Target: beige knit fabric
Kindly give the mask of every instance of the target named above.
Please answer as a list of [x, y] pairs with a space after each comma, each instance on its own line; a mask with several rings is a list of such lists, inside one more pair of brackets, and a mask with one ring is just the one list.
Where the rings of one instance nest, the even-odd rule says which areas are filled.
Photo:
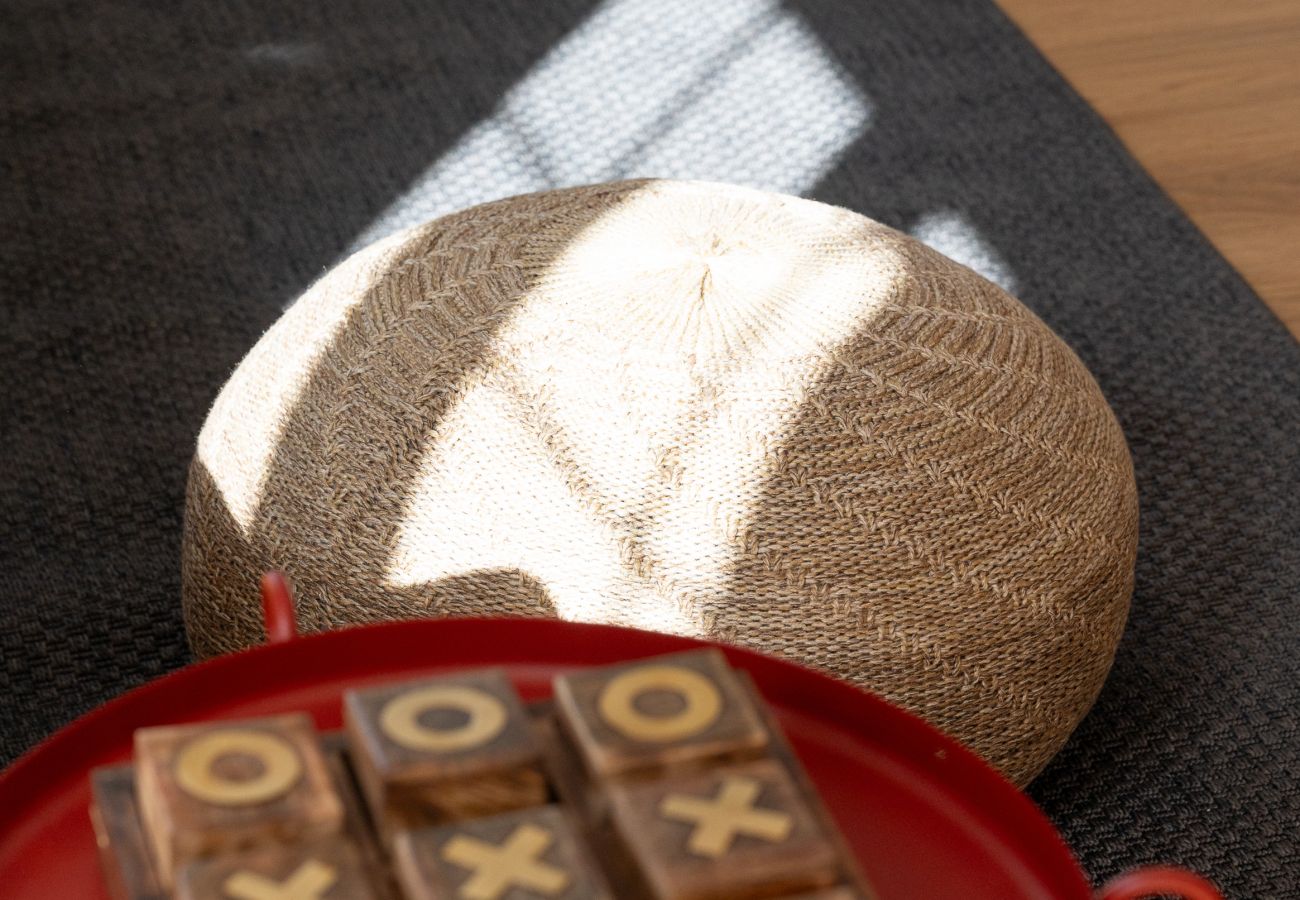
[[269, 565], [291, 573], [307, 630], [409, 615], [524, 614], [624, 624], [733, 641], [823, 669], [882, 694], [954, 734], [1022, 784], [1042, 768], [1090, 707], [1107, 672], [1126, 617], [1133, 576], [1137, 510], [1132, 468], [1122, 434], [1095, 383], [1076, 356], [1019, 302], [981, 277], [901, 234], [844, 209], [723, 185], [642, 180], [549, 192], [489, 203], [410, 230], [358, 253], [309, 290], [251, 351], [221, 393], [201, 434], [189, 484], [184, 547], [184, 606], [193, 648], [206, 656], [262, 640], [256, 577]]

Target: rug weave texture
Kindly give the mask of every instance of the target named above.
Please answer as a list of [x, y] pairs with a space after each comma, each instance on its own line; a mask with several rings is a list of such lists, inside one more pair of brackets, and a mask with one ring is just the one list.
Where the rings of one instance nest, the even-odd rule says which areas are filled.
[[1008, 287], [1083, 359], [1116, 414], [1132, 454], [1141, 511], [1133, 608], [1111, 673], [1093, 709], [1031, 790], [1098, 879], [1137, 863], [1167, 859], [1210, 872], [1232, 897], [1300, 896], [1300, 794], [1300, 350], [1281, 325], [1019, 32], [987, 0], [746, 3], [340, 0], [318, 3], [42, 3], [18, 0], [0, 11], [0, 585], [0, 752], [10, 758], [81, 711], [189, 660], [180, 606], [180, 547], [186, 474], [198, 432], [222, 383], [289, 302], [358, 245], [446, 211], [530, 190], [648, 175], [730, 181], [823, 199], [921, 237]]

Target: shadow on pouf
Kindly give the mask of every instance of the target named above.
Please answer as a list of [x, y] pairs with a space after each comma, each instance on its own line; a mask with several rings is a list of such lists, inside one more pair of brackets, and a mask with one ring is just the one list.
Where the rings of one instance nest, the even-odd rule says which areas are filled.
[[548, 192], [478, 206], [392, 237], [353, 256], [308, 291], [255, 347], [223, 389], [202, 432], [190, 476], [184, 547], [184, 605], [191, 642], [199, 656], [233, 650], [262, 640], [256, 580], [270, 566], [291, 573], [305, 630], [412, 615], [537, 615], [630, 625], [730, 641], [806, 663], [881, 693], [957, 736], [1022, 785], [1042, 768], [1089, 709], [1107, 673], [1127, 615], [1136, 546], [1136, 495], [1126, 443], [1096, 384], [1075, 355], [1020, 303], [986, 280], [907, 237], [854, 213], [805, 200], [720, 185], [643, 180]]

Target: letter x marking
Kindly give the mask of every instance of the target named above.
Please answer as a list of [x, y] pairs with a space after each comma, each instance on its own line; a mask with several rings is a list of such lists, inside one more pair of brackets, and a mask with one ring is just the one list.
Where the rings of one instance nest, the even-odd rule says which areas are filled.
[[223, 884], [225, 894], [237, 900], [316, 900], [335, 884], [338, 872], [332, 867], [311, 858], [302, 864], [285, 882], [277, 883], [261, 875], [246, 871], [239, 871], [230, 876]]
[[569, 876], [564, 870], [536, 858], [552, 844], [553, 838], [547, 830], [532, 824], [518, 826], [503, 845], [496, 846], [466, 835], [458, 835], [446, 844], [440, 853], [443, 859], [472, 872], [472, 876], [461, 886], [457, 895], [465, 900], [497, 900], [515, 886], [534, 890], [546, 896], [556, 895], [569, 884]]
[[718, 859], [730, 850], [736, 835], [744, 834], [774, 843], [785, 841], [793, 827], [793, 820], [787, 813], [753, 807], [761, 791], [761, 785], [754, 779], [743, 777], [727, 777], [713, 800], [682, 794], [670, 794], [661, 801], [659, 813], [666, 818], [695, 823], [686, 848], [696, 855]]

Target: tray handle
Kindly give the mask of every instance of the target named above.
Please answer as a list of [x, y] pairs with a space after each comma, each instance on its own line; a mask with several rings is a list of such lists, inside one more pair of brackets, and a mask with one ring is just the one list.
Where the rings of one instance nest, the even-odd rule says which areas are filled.
[[1180, 868], [1164, 866], [1153, 866], [1135, 870], [1110, 880], [1096, 894], [1097, 900], [1136, 900], [1164, 896], [1180, 897], [1184, 900], [1224, 900], [1223, 896], [1214, 885], [1198, 875]]
[[272, 570], [264, 573], [261, 579], [261, 590], [263, 618], [269, 644], [284, 643], [298, 637], [298, 631], [294, 601], [291, 588], [283, 572]]

